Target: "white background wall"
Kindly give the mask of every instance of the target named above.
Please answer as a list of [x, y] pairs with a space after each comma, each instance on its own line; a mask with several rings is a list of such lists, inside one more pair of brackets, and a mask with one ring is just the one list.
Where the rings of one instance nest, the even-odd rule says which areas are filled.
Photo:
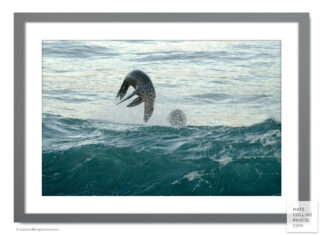
[[[324, 51], [324, 9], [322, 0], [273, 0], [269, 1], [251, 0], [226, 0], [222, 1], [210, 0], [188, 1], [163, 0], [157, 1], [151, 0], [128, 0], [108, 1], [90, 0], [86, 1], [76, 0], [56, 0], [52, 1], [30, 0], [24, 1], [13, 0], [9, 1], [1, 1], [0, 6], [1, 27], [0, 46], [0, 91], [1, 109], [0, 120], [0, 186], [0, 234], [17, 234], [16, 228], [59, 228], [59, 232], [44, 232], [55, 234], [69, 234], [73, 233], [84, 234], [94, 233], [99, 234], [188, 234], [250, 234], [286, 234], [286, 226], [282, 224], [250, 224], [182, 225], [147, 225], [143, 224], [135, 225], [106, 225], [102, 224], [92, 225], [68, 224], [64, 225], [58, 224], [13, 224], [13, 217], [13, 12], [310, 12], [311, 20], [311, 125], [311, 199], [319, 201], [319, 217], [324, 209], [323, 204], [324, 193], [323, 186], [324, 171], [322, 168], [324, 155], [322, 150], [324, 146], [321, 142], [324, 138], [324, 90], [324, 74], [322, 70], [324, 66], [324, 59], [322, 55]], [[321, 223], [318, 228], [320, 233], [322, 229]], [[31, 234], [40, 232], [27, 232]]]

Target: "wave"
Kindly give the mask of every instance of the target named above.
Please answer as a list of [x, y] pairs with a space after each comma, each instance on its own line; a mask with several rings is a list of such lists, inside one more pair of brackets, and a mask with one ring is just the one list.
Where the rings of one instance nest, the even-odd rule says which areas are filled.
[[90, 46], [86, 44], [81, 41], [65, 40], [59, 41], [44, 41], [42, 49], [43, 51], [43, 56], [47, 57], [66, 58], [82, 59], [89, 58], [102, 58], [116, 56], [119, 54], [112, 52], [111, 48], [95, 45]]
[[235, 127], [223, 126], [188, 126], [181, 128], [177, 128], [165, 126], [153, 126], [126, 124], [97, 120], [85, 120], [69, 118], [48, 114], [43, 114], [43, 195], [281, 195], [281, 123], [272, 119], [250, 126]]

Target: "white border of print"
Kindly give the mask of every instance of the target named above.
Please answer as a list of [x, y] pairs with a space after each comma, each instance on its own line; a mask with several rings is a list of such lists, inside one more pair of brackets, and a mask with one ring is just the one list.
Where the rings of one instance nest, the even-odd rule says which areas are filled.
[[[286, 200], [298, 200], [298, 102], [298, 42], [298, 23], [292, 23], [161, 23], [27, 23], [26, 32], [26, 209], [26, 213], [246, 213], [286, 213]], [[231, 197], [224, 196], [220, 197], [124, 197], [120, 196], [116, 197], [109, 196], [105, 197], [42, 197], [41, 161], [42, 155], [41, 140], [42, 82], [42, 56], [41, 52], [42, 40], [63, 40], [119, 40], [123, 39], [178, 40], [281, 40], [282, 50], [282, 154], [282, 196], [262, 197], [239, 196]]]

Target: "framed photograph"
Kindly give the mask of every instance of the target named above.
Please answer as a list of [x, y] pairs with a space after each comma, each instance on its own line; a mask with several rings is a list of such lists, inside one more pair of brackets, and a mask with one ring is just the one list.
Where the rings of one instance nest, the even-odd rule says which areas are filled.
[[14, 222], [52, 222], [155, 223], [283, 223], [287, 220], [286, 207], [287, 201], [310, 201], [310, 31], [309, 13], [16, 13], [14, 17], [14, 142], [14, 181], [15, 185]]

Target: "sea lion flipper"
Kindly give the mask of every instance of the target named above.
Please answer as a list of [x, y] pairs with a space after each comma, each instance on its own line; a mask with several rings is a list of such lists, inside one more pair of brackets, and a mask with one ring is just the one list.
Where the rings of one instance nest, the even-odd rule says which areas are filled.
[[123, 100], [117, 104], [117, 105], [124, 102], [125, 101], [129, 99], [135, 95], [136, 95], [137, 91], [135, 89], [130, 95]]
[[154, 108], [154, 103], [152, 102], [145, 102], [144, 109], [144, 121], [147, 122], [151, 116], [153, 112]]
[[127, 107], [133, 107], [138, 105], [142, 103], [143, 101], [144, 100], [140, 97], [137, 97], [137, 98], [133, 100], [130, 104], [127, 105]]
[[117, 97], [121, 98], [119, 99], [122, 100], [124, 96], [125, 96], [130, 85], [127, 81], [124, 81], [119, 91], [118, 92]]

